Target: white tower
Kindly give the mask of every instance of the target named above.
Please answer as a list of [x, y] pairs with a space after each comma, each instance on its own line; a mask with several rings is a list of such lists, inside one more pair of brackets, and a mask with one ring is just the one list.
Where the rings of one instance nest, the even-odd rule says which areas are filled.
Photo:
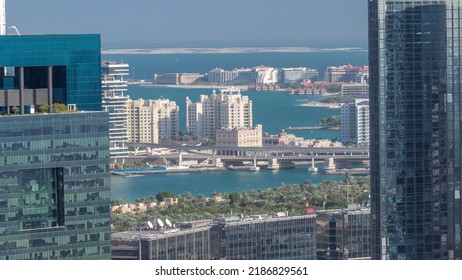
[[6, 35], [6, 11], [5, 0], [0, 0], [0, 34], [1, 36]]

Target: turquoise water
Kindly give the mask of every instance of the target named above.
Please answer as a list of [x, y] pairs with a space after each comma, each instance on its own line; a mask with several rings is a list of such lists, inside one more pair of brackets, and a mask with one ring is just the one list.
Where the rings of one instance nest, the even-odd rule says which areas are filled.
[[[319, 119], [336, 115], [340, 115], [340, 109], [331, 109], [316, 107], [305, 107], [301, 104], [321, 99], [323, 97], [310, 95], [290, 95], [284, 92], [246, 91], [242, 91], [241, 95], [248, 95], [253, 105], [253, 124], [263, 124], [263, 131], [272, 134], [277, 134], [282, 129], [290, 126], [294, 127], [307, 126], [317, 126]], [[204, 94], [208, 95], [212, 93], [212, 89], [188, 89], [176, 88], [148, 87], [133, 85], [129, 87], [129, 94], [132, 99], [142, 98], [145, 99], [155, 99], [164, 98], [174, 100], [180, 108], [180, 130], [185, 132], [186, 112], [185, 114], [186, 100], [187, 95], [194, 102], [199, 101], [199, 95]], [[288, 132], [298, 136], [308, 138], [321, 138], [332, 139], [340, 137], [340, 131], [317, 130], [319, 131], [292, 131]]]
[[[111, 176], [111, 187], [112, 199], [121, 199], [132, 201], [137, 198], [150, 196], [167, 189], [177, 194], [183, 193], [187, 191], [195, 195], [201, 194], [209, 195], [214, 191], [220, 192], [245, 191], [252, 189], [275, 187], [283, 183], [288, 184], [297, 184], [310, 180], [316, 183], [326, 179], [336, 180], [340, 177], [317, 174], [312, 174], [302, 167], [294, 169], [274, 171], [262, 170], [258, 172], [240, 172], [230, 171], [184, 174], [158, 174], [141, 177], [124, 178], [119, 176]], [[325, 67], [350, 63], [354, 65], [367, 65], [367, 52], [361, 51], [353, 52], [309, 53], [268, 53], [246, 54], [186, 54], [164, 55], [104, 55], [103, 59], [112, 60], [128, 63], [135, 69], [135, 78], [151, 80], [154, 73], [183, 72], [195, 72], [204, 73], [216, 67], [227, 69], [265, 65], [276, 67], [309, 67], [318, 69], [322, 78]], [[264, 92], [244, 91], [242, 95], [248, 95], [253, 103], [253, 124], [263, 124], [263, 131], [273, 134], [278, 133], [280, 129], [292, 126], [316, 126], [319, 119], [340, 114], [338, 109], [331, 109], [300, 106], [304, 103], [319, 99], [319, 96], [291, 95], [279, 92]], [[165, 98], [176, 101], [180, 108], [180, 130], [185, 131], [185, 99], [187, 95], [193, 101], [198, 101], [199, 94], [211, 94], [212, 89], [184, 89], [132, 86], [128, 87], [131, 99], [141, 98], [150, 99]], [[291, 131], [291, 133], [307, 138], [321, 138], [334, 139], [340, 136], [339, 131], [316, 131]]]
[[248, 53], [226, 54], [161, 54], [125, 55], [103, 55], [102, 59], [122, 62], [130, 64], [132, 74], [137, 79], [152, 80], [155, 73], [179, 73], [184, 72], [201, 73], [205, 73], [212, 69], [217, 67], [229, 70], [236, 68], [247, 67], [252, 67], [263, 65], [279, 68], [286, 67], [306, 67], [318, 69], [321, 79], [323, 78], [325, 68], [331, 66], [344, 65], [350, 63], [353, 65], [367, 65], [367, 51], [337, 51], [333, 52], [292, 53]]
[[141, 177], [134, 177], [124, 178], [123, 176], [111, 175], [110, 179], [112, 199], [123, 199], [127, 201], [132, 201], [138, 198], [146, 197], [154, 195], [163, 190], [169, 190], [176, 194], [180, 194], [186, 192], [190, 192], [195, 196], [202, 194], [208, 196], [214, 191], [222, 193], [236, 192], [244, 192], [253, 189], [263, 189], [271, 187], [275, 187], [283, 183], [288, 184], [297, 184], [302, 183], [306, 180], [310, 180], [315, 183], [319, 183], [323, 180], [338, 180], [339, 176], [334, 176], [308, 173], [306, 167], [296, 167], [298, 168], [277, 171], [263, 170], [256, 172], [234, 171], [205, 172], [201, 173], [163, 174], [158, 174], [148, 175]]

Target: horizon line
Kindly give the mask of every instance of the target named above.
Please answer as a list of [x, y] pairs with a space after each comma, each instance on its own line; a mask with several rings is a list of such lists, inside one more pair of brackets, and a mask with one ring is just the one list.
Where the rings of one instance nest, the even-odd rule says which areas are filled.
[[181, 47], [177, 48], [119, 48], [121, 49], [114, 48], [102, 49], [101, 51], [103, 55], [123, 54], [127, 55], [166, 54], [229, 54], [252, 53], [305, 53], [328, 52], [336, 52], [367, 51], [367, 49], [356, 47], [330, 48], [320, 48], [298, 47], [229, 47], [207, 48], [184, 48]]

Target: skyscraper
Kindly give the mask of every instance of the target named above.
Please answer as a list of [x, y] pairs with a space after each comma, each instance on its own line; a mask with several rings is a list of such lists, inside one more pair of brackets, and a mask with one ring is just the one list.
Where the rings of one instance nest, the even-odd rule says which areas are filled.
[[129, 65], [115, 62], [103, 62], [101, 67], [102, 69], [102, 104], [103, 110], [109, 112], [109, 124], [110, 150], [111, 163], [123, 162], [125, 157], [127, 157], [129, 153], [126, 144], [128, 142], [127, 123], [127, 110], [126, 105], [128, 98], [127, 94], [128, 86], [127, 78], [129, 74]]
[[[101, 112], [100, 35], [45, 35], [27, 36], [0, 36], [0, 220], [0, 259], [110, 259], [110, 209], [108, 113]], [[61, 106], [60, 112], [53, 112]]]
[[187, 96], [186, 100], [186, 126], [187, 132], [202, 138], [215, 139], [217, 130], [222, 129], [245, 128], [252, 128], [252, 101], [246, 96], [242, 96], [239, 89], [230, 88], [226, 90], [221, 90], [219, 94], [215, 94], [215, 89], [210, 96], [204, 95], [200, 95], [200, 101], [195, 103], [191, 101]]
[[461, 16], [462, 0], [423, 1], [417, 0], [369, 0], [369, 55], [370, 77], [371, 165], [371, 193], [372, 259], [462, 259], [461, 227], [462, 221], [460, 196], [462, 179], [461, 169], [462, 163], [461, 136], [462, 107], [461, 36]]

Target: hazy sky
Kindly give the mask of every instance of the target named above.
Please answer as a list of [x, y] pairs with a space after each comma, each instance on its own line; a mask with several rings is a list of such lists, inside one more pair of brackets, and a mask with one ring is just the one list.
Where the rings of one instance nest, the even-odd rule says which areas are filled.
[[7, 26], [15, 25], [22, 34], [101, 33], [103, 47], [176, 47], [180, 46], [193, 47], [254, 46], [258, 47], [271, 46], [340, 47], [367, 47], [367, 0], [184, 0], [7, 0]]

